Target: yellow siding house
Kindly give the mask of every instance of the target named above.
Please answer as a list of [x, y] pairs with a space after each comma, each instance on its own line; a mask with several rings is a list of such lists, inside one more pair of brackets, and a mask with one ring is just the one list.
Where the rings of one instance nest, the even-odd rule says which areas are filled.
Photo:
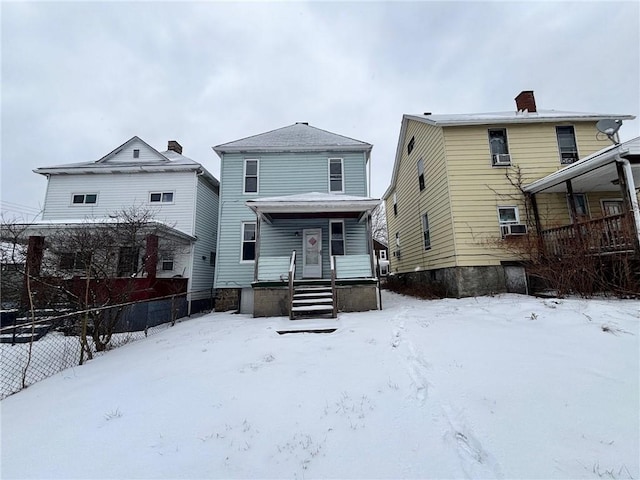
[[[596, 130], [596, 123], [603, 119], [634, 119], [632, 115], [619, 115], [537, 110], [533, 91], [523, 91], [517, 96], [515, 111], [494, 113], [436, 115], [429, 113], [403, 116], [391, 183], [384, 195], [389, 239], [390, 273], [404, 277], [407, 282], [438, 282], [446, 287], [448, 295], [458, 297], [509, 291], [525, 293], [527, 288], [521, 258], [504, 246], [504, 239], [526, 233], [533, 224], [524, 207], [524, 186], [531, 183], [610, 145], [608, 138]], [[570, 219], [566, 195], [546, 195], [537, 208], [547, 225], [568, 223]], [[580, 201], [589, 203], [590, 211], [597, 215], [595, 206], [605, 194], [599, 191], [597, 195], [581, 197]]]

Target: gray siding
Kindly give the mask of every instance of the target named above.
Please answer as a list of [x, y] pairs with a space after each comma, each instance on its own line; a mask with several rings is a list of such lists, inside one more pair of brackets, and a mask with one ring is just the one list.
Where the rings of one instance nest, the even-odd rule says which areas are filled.
[[195, 219], [195, 235], [198, 239], [195, 243], [191, 279], [191, 289], [194, 293], [191, 299], [209, 298], [211, 289], [213, 285], [214, 267], [210, 265], [210, 258], [211, 252], [216, 252], [218, 221], [218, 210], [219, 206], [217, 190], [201, 177], [197, 177]]
[[[343, 158], [345, 195], [367, 196], [366, 167], [366, 154], [362, 152], [348, 152], [342, 153], [314, 152], [304, 153], [262, 154], [258, 155], [228, 154], [224, 155], [221, 162], [221, 183], [218, 240], [218, 257], [215, 288], [234, 288], [250, 286], [254, 275], [254, 263], [240, 263], [241, 235], [241, 225], [243, 221], [256, 221], [255, 215], [244, 203], [251, 198], [278, 196], [314, 192], [328, 193], [328, 158]], [[307, 228], [321, 227], [323, 232], [323, 276], [329, 276], [329, 220], [304, 219], [300, 220], [274, 221], [273, 225], [261, 224], [261, 255], [281, 256], [290, 254], [293, 249], [300, 251], [302, 244], [302, 229]], [[366, 224], [346, 219], [346, 254], [367, 254]], [[259, 194], [243, 194], [243, 170], [245, 158], [259, 159]], [[296, 230], [301, 234], [296, 237]], [[297, 275], [301, 275], [300, 267]]]

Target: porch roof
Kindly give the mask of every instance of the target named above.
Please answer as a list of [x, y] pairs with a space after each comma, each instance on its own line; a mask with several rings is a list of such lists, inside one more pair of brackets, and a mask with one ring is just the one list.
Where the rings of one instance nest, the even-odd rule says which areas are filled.
[[[46, 235], [47, 231], [51, 232], [57, 230], [80, 228], [91, 226], [98, 228], [118, 223], [118, 219], [106, 218], [96, 218], [94, 219], [75, 219], [53, 220], [45, 220], [35, 221], [28, 224], [18, 225], [18, 227], [24, 227], [22, 231], [25, 235]], [[158, 220], [151, 220], [147, 222], [146, 227], [156, 233], [172, 237], [189, 242], [197, 241], [197, 238]]]
[[338, 216], [345, 218], [357, 218], [372, 212], [379, 204], [380, 200], [375, 198], [313, 192], [309, 193], [274, 197], [266, 197], [249, 200], [245, 204], [257, 214], [267, 219], [282, 218], [326, 218]]
[[524, 186], [524, 191], [533, 194], [541, 192], [552, 193], [562, 193], [567, 191], [566, 181], [571, 180], [573, 191], [578, 192], [610, 191], [617, 189], [618, 179], [616, 163], [619, 158], [629, 159], [635, 185], [640, 185], [640, 136], [633, 139], [618, 145], [611, 145], [549, 175]]

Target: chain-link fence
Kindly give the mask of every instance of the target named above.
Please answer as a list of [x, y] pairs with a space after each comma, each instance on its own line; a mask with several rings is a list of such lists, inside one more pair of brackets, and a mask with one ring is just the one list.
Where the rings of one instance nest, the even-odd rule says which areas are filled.
[[56, 315], [52, 309], [28, 312], [21, 319], [20, 312], [3, 311], [0, 332], [0, 361], [1, 365], [0, 386], [0, 400], [32, 384], [70, 367], [77, 366], [110, 350], [163, 330], [174, 324], [176, 320], [187, 315], [187, 293], [160, 298]]

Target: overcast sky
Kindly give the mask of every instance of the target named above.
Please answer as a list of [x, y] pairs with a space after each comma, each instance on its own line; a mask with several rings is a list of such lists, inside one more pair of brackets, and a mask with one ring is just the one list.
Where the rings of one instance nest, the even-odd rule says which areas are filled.
[[[522, 90], [534, 90], [539, 109], [640, 115], [640, 2], [629, 2], [533, 3], [518, 2], [230, 3], [165, 3], [159, 2], [1, 3], [2, 80], [1, 113], [2, 209], [14, 214], [36, 212], [43, 204], [47, 179], [31, 172], [33, 168], [66, 163], [97, 160], [136, 134], [161, 152], [173, 138], [183, 145], [183, 154], [199, 162], [219, 178], [220, 161], [210, 147], [302, 121], [326, 130], [372, 143], [372, 196], [381, 197], [389, 183], [403, 113], [464, 113], [515, 110], [514, 97]], [[623, 141], [640, 135], [640, 120], [627, 121], [620, 132]]]

